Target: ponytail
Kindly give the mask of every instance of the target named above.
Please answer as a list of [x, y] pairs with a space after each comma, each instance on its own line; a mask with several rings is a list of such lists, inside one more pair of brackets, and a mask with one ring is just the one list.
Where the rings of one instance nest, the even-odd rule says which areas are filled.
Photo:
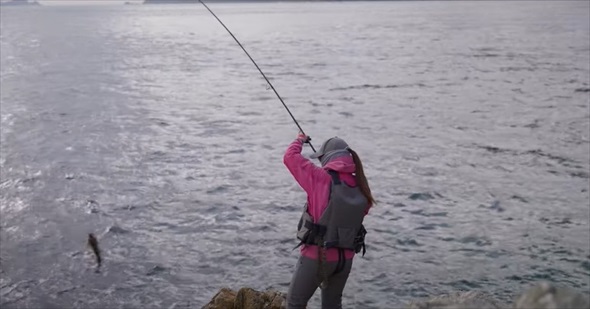
[[357, 153], [348, 147], [348, 150], [351, 154], [356, 168], [355, 173], [357, 185], [358, 185], [362, 193], [367, 200], [370, 206], [377, 204], [373, 197], [366, 177], [363, 168], [362, 163]]

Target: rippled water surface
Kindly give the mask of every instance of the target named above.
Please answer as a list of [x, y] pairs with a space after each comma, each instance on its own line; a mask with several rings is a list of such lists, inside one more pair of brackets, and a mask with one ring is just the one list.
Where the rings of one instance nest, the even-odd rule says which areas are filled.
[[[49, 6], [29, 8], [1, 8], [1, 73], [0, 292], [2, 308], [200, 308], [223, 286], [286, 289], [297, 257], [295, 230], [305, 196], [282, 164], [282, 154], [297, 132], [296, 126], [245, 54], [210, 14], [199, 5], [111, 6]], [[343, 303], [350, 308], [393, 308], [419, 297], [453, 291], [481, 289], [506, 302], [534, 281], [548, 280], [588, 293], [590, 282], [589, 180], [590, 6], [588, 1], [404, 2], [210, 4], [212, 8], [243, 42], [319, 148], [321, 141], [336, 134], [348, 140], [361, 156], [378, 204], [366, 219], [368, 251], [364, 258], [356, 258]], [[97, 234], [105, 255], [101, 273], [94, 272], [95, 263], [85, 243], [88, 233]], [[318, 307], [317, 294], [310, 305]]]

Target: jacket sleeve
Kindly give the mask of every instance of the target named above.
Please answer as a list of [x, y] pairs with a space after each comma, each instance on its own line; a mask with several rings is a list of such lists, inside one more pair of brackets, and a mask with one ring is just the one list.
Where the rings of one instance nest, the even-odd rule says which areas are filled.
[[288, 147], [284, 155], [283, 162], [295, 179], [308, 195], [312, 194], [313, 190], [316, 186], [315, 185], [322, 176], [325, 176], [325, 171], [311, 162], [310, 160], [302, 156], [301, 154], [303, 142], [299, 140], [295, 140]]

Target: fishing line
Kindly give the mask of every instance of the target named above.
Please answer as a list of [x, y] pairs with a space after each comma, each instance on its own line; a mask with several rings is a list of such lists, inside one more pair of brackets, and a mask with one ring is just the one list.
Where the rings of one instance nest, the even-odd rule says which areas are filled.
[[[303, 130], [287, 106], [272, 84], [250, 55], [242, 45], [233, 34], [225, 25], [207, 5], [201, 0], [199, 1], [219, 22], [227, 31], [246, 54], [264, 78], [274, 92], [285, 108], [297, 126], [301, 133], [305, 134]], [[307, 142], [315, 153], [316, 151], [311, 142]]]

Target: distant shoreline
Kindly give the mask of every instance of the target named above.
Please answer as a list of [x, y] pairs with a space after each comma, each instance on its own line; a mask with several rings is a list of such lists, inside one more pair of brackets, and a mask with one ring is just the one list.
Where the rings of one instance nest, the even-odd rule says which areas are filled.
[[4, 1], [0, 2], [0, 6], [41, 6], [41, 4], [39, 2], [35, 1], [19, 0], [13, 0], [11, 1]]
[[[274, 3], [285, 2], [294, 3], [298, 2], [302, 3], [319, 2], [391, 2], [398, 1], [396, 2], [415, 1], [429, 1], [427, 0], [202, 0], [206, 3]], [[142, 5], [165, 4], [199, 4], [199, 0], [144, 0], [143, 2], [135, 1], [127, 1], [120, 4], [125, 5]], [[10, 1], [0, 1], [0, 6], [22, 7], [33, 6], [43, 6], [43, 4], [37, 1], [17, 0], [12, 0]]]
[[[427, 0], [202, 0], [206, 3], [260, 3], [269, 2], [267, 3], [276, 2], [392, 2], [396, 1], [400, 2], [411, 1], [429, 1]], [[145, 0], [142, 4], [147, 4], [145, 5], [154, 4], [196, 4], [201, 3], [197, 0]]]

